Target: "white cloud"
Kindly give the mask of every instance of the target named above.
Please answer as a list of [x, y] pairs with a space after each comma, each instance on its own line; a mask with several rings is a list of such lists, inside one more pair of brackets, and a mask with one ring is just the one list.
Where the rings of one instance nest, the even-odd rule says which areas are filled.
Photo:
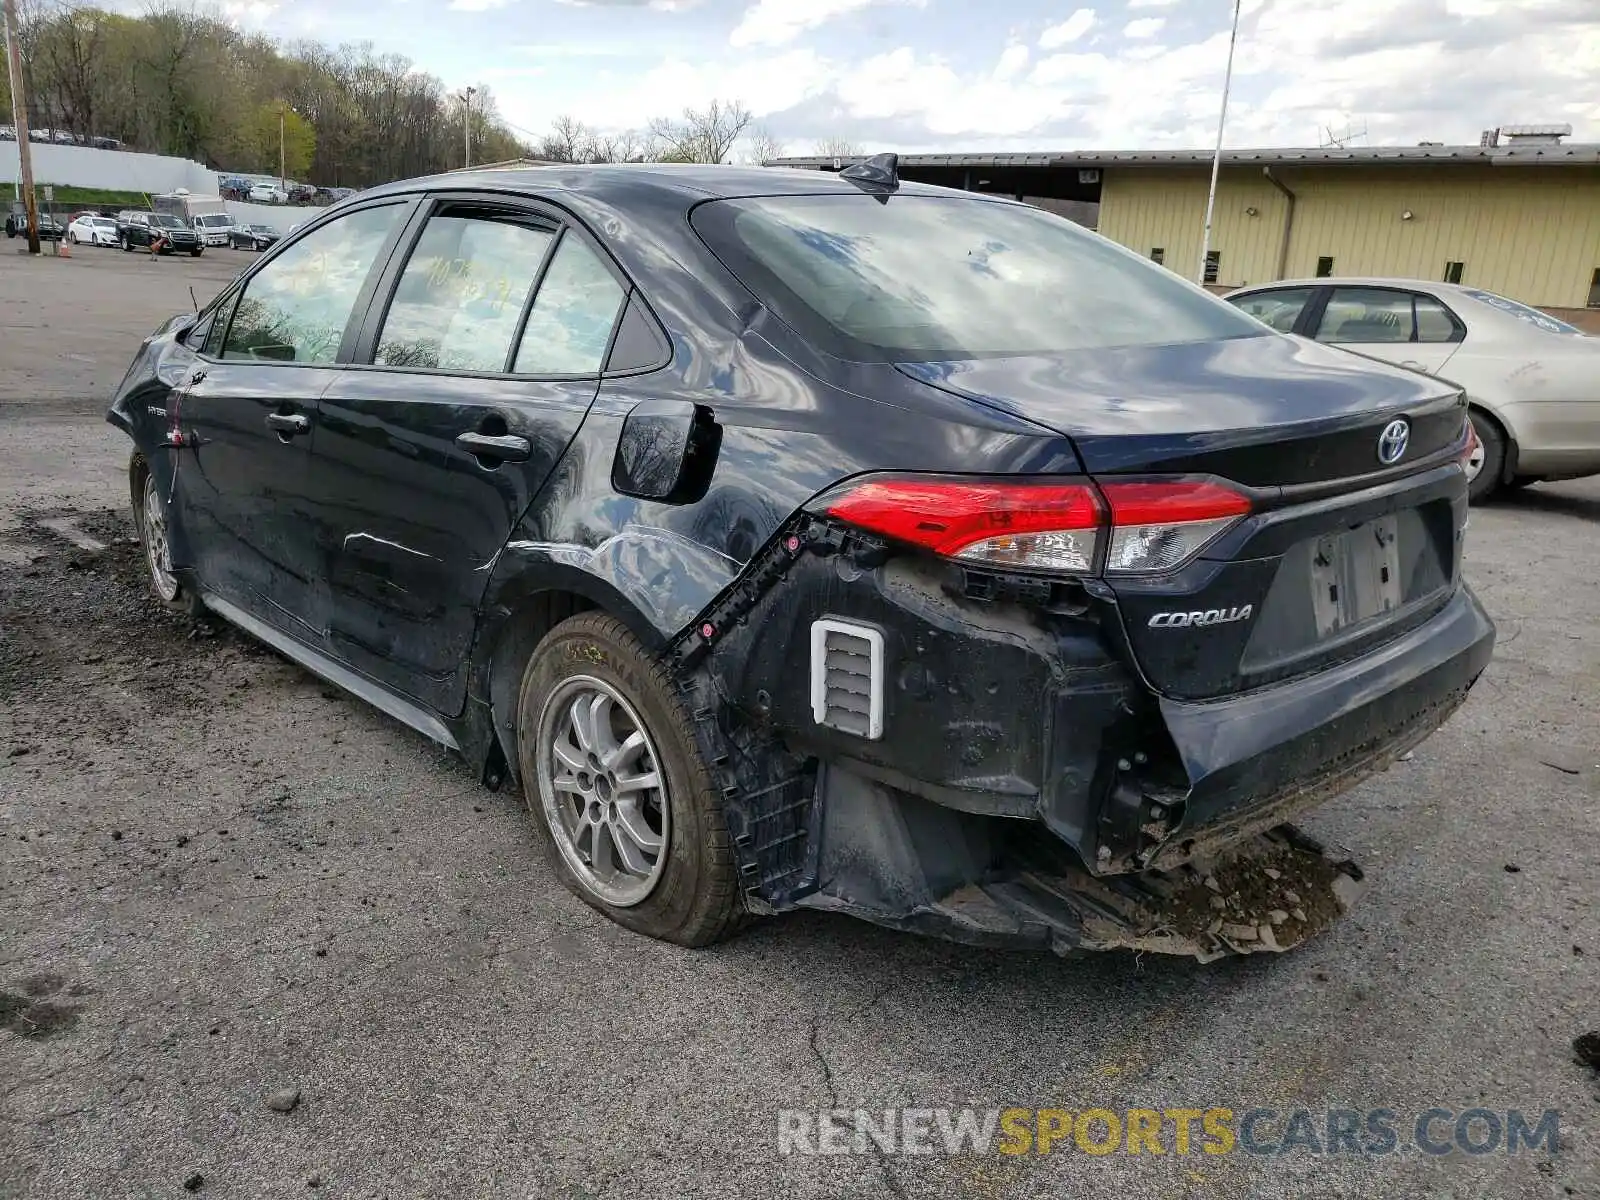
[[1165, 19], [1160, 17], [1134, 19], [1128, 23], [1123, 30], [1124, 36], [1134, 39], [1151, 38], [1165, 26]]
[[817, 27], [837, 17], [884, 2], [908, 4], [922, 8], [927, 0], [802, 0], [756, 0], [730, 35], [730, 44], [736, 47], [760, 45], [780, 45], [791, 41], [808, 29]]
[[1072, 13], [1065, 21], [1044, 30], [1039, 39], [1038, 45], [1043, 49], [1055, 49], [1078, 40], [1095, 24], [1095, 10], [1087, 8], [1080, 8]]
[[228, 21], [236, 25], [263, 25], [272, 14], [278, 9], [279, 5], [265, 0], [231, 0], [222, 5], [222, 12]]
[[995, 70], [995, 79], [1000, 80], [1015, 78], [1025, 70], [1030, 60], [1030, 51], [1026, 45], [1019, 43], [1011, 43], [1003, 52]]
[[455, 11], [480, 12], [500, 8], [505, 6], [510, 0], [450, 0], [448, 8]]
[[703, 108], [715, 100], [737, 99], [758, 118], [787, 109], [824, 91], [837, 74], [836, 69], [809, 49], [795, 49], [774, 55], [737, 57], [726, 61], [668, 59], [641, 73], [598, 72], [591, 90], [576, 101], [569, 94], [552, 101], [549, 83], [532, 82], [522, 87], [516, 79], [498, 84], [495, 90], [500, 109], [512, 120], [532, 128], [547, 128], [552, 112], [568, 112], [603, 132], [645, 128], [651, 118], [675, 115], [686, 107]]
[[1147, 8], [1162, 8], [1171, 7], [1179, 2], [1176, 0], [1128, 0], [1128, 8], [1132, 9]]

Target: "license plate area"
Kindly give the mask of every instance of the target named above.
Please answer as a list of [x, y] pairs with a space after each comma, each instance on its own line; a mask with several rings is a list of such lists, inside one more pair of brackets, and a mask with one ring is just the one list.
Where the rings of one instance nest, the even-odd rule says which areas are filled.
[[1400, 608], [1404, 601], [1398, 521], [1393, 514], [1344, 531], [1318, 537], [1310, 551], [1310, 579], [1312, 608], [1318, 637], [1323, 639]]

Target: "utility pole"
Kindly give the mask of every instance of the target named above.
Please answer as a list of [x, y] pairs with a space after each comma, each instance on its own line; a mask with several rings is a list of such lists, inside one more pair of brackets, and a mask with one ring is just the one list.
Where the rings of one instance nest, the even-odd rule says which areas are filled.
[[471, 168], [471, 120], [472, 112], [471, 108], [472, 98], [476, 91], [475, 87], [468, 86], [462, 95], [464, 106], [464, 168]]
[[280, 190], [287, 196], [286, 180], [285, 131], [286, 112], [287, 106], [285, 102], [280, 102], [279, 112], [280, 158]]
[[1216, 145], [1206, 207], [1204, 228], [1197, 283], [1204, 287], [1207, 262], [1209, 257], [1213, 215], [1219, 175], [1235, 48], [1240, 16], [1241, 0], [1235, 0], [1232, 29], [1229, 46]]
[[40, 251], [37, 209], [32, 168], [26, 89], [22, 71], [22, 63], [15, 0], [3, 0], [3, 11], [9, 70], [14, 128], [17, 136], [20, 171], [20, 186], [27, 219], [28, 248], [30, 255], [38, 255]]

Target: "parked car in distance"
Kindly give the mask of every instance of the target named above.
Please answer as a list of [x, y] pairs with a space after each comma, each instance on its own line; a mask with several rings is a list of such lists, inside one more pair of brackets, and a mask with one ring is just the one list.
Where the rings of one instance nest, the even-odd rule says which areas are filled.
[[192, 225], [202, 236], [206, 246], [229, 246], [231, 234], [234, 228], [234, 217], [224, 213], [201, 213], [192, 219]]
[[257, 223], [236, 226], [230, 230], [229, 241], [232, 248], [260, 251], [264, 251], [270, 248], [280, 240], [280, 234], [273, 227]]
[[[584, 901], [628, 929], [691, 946], [727, 937], [750, 915], [808, 906], [971, 942], [1220, 955], [1294, 946], [1334, 917], [1361, 873], [1285, 822], [1389, 764], [1447, 720], [1490, 660], [1495, 629], [1462, 577], [1471, 423], [1456, 385], [1273, 331], [1168, 272], [1063, 218], [1008, 199], [900, 182], [892, 154], [829, 173], [665, 165], [491, 171], [381, 186], [325, 212], [246, 270], [202, 311], [179, 314], [139, 347], [107, 417], [130, 436], [129, 487], [154, 593], [176, 610], [207, 609], [464, 757], [478, 780], [522, 789], [553, 873]], [[1214, 866], [1260, 913], [1218, 924], [1205, 883]]]
[[150, 247], [159, 238], [162, 243], [159, 253], [166, 254], [184, 252], [199, 258], [205, 250], [201, 235], [178, 217], [161, 213], [132, 213], [125, 222], [118, 222], [119, 242], [125, 252], [140, 247]]
[[14, 126], [8, 125], [0, 125], [0, 141], [17, 141], [17, 135]]
[[67, 230], [67, 239], [74, 244], [88, 244], [106, 246], [115, 246], [119, 244], [119, 236], [117, 223], [114, 219], [96, 214], [83, 214], [69, 224]]
[[1272, 327], [1452, 381], [1466, 391], [1479, 445], [1467, 465], [1472, 499], [1483, 500], [1499, 489], [1600, 473], [1600, 339], [1527, 305], [1469, 285], [1374, 277], [1297, 280], [1241, 289], [1226, 296], [1231, 303]]
[[[41, 211], [37, 215], [38, 236], [43, 240], [58, 241], [64, 236], [65, 226], [51, 215]], [[8, 213], [5, 225], [5, 230], [7, 238], [26, 237], [28, 232], [27, 216], [25, 211], [19, 208]]]
[[271, 184], [259, 183], [251, 186], [248, 193], [248, 200], [255, 203], [284, 204], [288, 199], [288, 193], [283, 189]]

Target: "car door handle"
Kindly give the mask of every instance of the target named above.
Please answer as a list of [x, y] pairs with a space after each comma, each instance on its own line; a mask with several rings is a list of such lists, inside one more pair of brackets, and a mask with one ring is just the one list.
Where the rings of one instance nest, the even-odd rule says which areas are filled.
[[267, 424], [281, 434], [295, 436], [309, 433], [311, 426], [310, 418], [305, 415], [297, 413], [272, 413], [267, 416]]
[[531, 444], [528, 439], [515, 435], [492, 435], [466, 431], [456, 438], [457, 445], [478, 457], [502, 461], [520, 462], [528, 460], [531, 455]]

